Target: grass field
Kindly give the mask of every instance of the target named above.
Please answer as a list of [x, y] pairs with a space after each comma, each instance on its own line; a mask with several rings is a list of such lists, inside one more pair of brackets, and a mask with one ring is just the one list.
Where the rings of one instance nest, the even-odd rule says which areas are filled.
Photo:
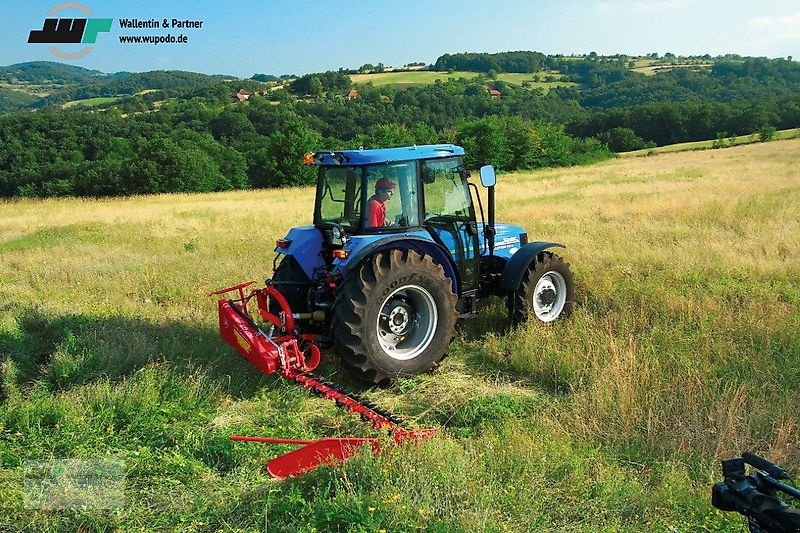
[[37, 98], [45, 97], [55, 90], [63, 88], [63, 85], [46, 85], [18, 83], [14, 83], [0, 82], [0, 87], [25, 93]]
[[713, 62], [692, 61], [685, 63], [677, 63], [673, 64], [649, 60], [636, 60], [634, 67], [630, 70], [647, 75], [653, 75], [659, 72], [664, 72], [676, 69], [684, 69], [686, 68], [699, 71], [707, 71], [713, 67]]
[[[273, 242], [291, 226], [310, 222], [313, 192], [310, 188], [198, 195], [167, 195], [105, 200], [29, 200], [0, 203], [0, 509], [0, 530], [361, 531], [535, 531], [742, 531], [740, 519], [714, 511], [708, 503], [718, 459], [751, 448], [800, 473], [800, 398], [800, 139], [721, 149], [609, 161], [594, 166], [501, 175], [498, 186], [498, 219], [526, 226], [531, 239], [563, 241], [578, 284], [576, 312], [567, 320], [546, 328], [534, 323], [509, 331], [502, 301], [490, 302], [481, 318], [461, 323], [449, 356], [434, 374], [403, 380], [390, 389], [366, 391], [364, 395], [423, 427], [440, 427], [440, 435], [422, 446], [400, 448], [286, 481], [273, 481], [261, 471], [266, 460], [287, 448], [228, 441], [231, 433], [307, 438], [370, 432], [350, 415], [274, 377], [263, 377], [218, 340], [212, 289], [269, 275]], [[71, 458], [124, 463], [124, 505], [116, 509], [26, 510], [25, 467], [33, 461]], [[331, 355], [319, 372], [352, 387]]]
[[[563, 75], [554, 71], [549, 71], [545, 73], [501, 73], [497, 75], [498, 79], [508, 83], [521, 86], [526, 81], [529, 88], [540, 88], [546, 91], [558, 87], [568, 87], [578, 85], [573, 82], [559, 81]], [[556, 81], [543, 81], [548, 75], [560, 79]]]
[[463, 71], [446, 72], [428, 71], [409, 71], [407, 72], [390, 72], [367, 74], [360, 74], [350, 75], [351, 80], [355, 84], [371, 82], [375, 87], [390, 85], [400, 87], [416, 86], [432, 84], [437, 80], [445, 81], [451, 79], [465, 78], [470, 79], [479, 75], [479, 73]]
[[[619, 153], [617, 155], [624, 158], [629, 157], [638, 157], [669, 153], [710, 149], [714, 147], [715, 140], [708, 140], [704, 141], [699, 141], [683, 143], [679, 143], [665, 146]], [[744, 145], [760, 142], [759, 134], [755, 133], [753, 134], [734, 137], [727, 137], [724, 139], [725, 147]], [[800, 138], [800, 129], [778, 130], [773, 138], [776, 140], [782, 140]]]
[[[350, 76], [354, 84], [371, 82], [375, 86], [394, 86], [400, 88], [412, 86], [419, 86], [432, 84], [437, 80], [442, 80], [463, 78], [470, 79], [481, 76], [481, 73], [464, 71], [445, 72], [425, 71], [412, 71], [408, 72], [390, 72], [371, 74], [359, 74]], [[533, 74], [501, 73], [496, 78], [510, 84], [521, 85], [525, 81], [529, 82], [531, 87], [548, 90], [555, 87], [576, 85], [570, 82], [555, 81], [551, 82], [539, 81], [539, 77], [543, 77], [547, 75], [558, 76], [557, 72], [544, 74], [540, 73]]]
[[65, 108], [76, 107], [96, 107], [115, 102], [121, 97], [94, 97], [96, 98], [91, 98], [80, 100], [71, 101], [64, 104], [61, 106]]

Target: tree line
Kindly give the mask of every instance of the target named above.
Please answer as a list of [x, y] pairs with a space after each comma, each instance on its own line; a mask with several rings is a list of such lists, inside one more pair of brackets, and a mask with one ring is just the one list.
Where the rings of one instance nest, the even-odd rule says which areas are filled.
[[0, 116], [0, 196], [102, 196], [169, 192], [212, 191], [253, 187], [278, 187], [314, 183], [314, 169], [302, 165], [302, 153], [323, 149], [369, 148], [456, 141], [469, 149], [471, 166], [489, 163], [506, 170], [575, 164], [612, 156], [605, 145], [596, 141], [577, 139], [540, 118], [563, 113], [546, 105], [530, 108], [534, 113], [528, 119], [512, 115], [515, 108], [525, 108], [522, 97], [504, 102], [491, 99], [485, 89], [467, 91], [474, 83], [454, 82], [393, 93], [394, 100], [385, 100], [376, 88], [366, 87], [361, 98], [349, 101], [339, 94], [311, 100], [288, 100], [277, 104], [267, 97], [252, 98], [245, 103], [229, 103], [232, 85], [223, 85], [208, 94], [161, 104], [157, 112], [124, 113], [120, 106], [96, 113], [51, 108], [35, 113], [17, 113]]
[[[739, 60], [716, 65], [710, 72], [695, 72], [680, 68], [650, 77], [628, 71], [622, 58], [585, 60], [559, 58], [562, 71], [582, 85], [549, 90], [527, 89], [480, 75], [405, 88], [358, 86], [358, 98], [347, 98], [352, 82], [343, 71], [306, 75], [282, 89], [264, 91], [264, 84], [254, 80], [227, 82], [201, 75], [170, 81], [166, 72], [116, 80], [132, 90], [144, 83], [163, 83], [163, 90], [123, 97], [102, 111], [65, 110], [49, 105], [36, 112], [0, 115], [0, 196], [118, 195], [184, 191], [211, 191], [252, 187], [277, 187], [313, 183], [314, 169], [302, 165], [302, 153], [322, 149], [368, 148], [442, 142], [456, 142], [467, 148], [467, 162], [472, 168], [488, 162], [503, 170], [572, 165], [610, 157], [612, 152], [719, 137], [721, 133], [743, 135], [771, 128], [800, 127], [800, 77], [795, 63], [777, 60]], [[246, 102], [233, 103], [231, 93], [241, 88], [255, 94]], [[487, 89], [500, 91], [501, 97], [492, 97]]]
[[493, 72], [530, 73], [537, 72], [546, 68], [554, 68], [556, 59], [539, 52], [525, 51], [513, 51], [515, 52], [489, 53], [468, 53], [446, 54], [440, 56], [431, 69], [439, 71], [455, 70], [479, 72]]

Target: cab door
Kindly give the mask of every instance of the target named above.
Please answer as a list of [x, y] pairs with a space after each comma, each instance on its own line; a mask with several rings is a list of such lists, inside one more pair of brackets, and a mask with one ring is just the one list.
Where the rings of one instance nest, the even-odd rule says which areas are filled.
[[479, 244], [472, 200], [465, 177], [461, 157], [447, 158], [422, 161], [420, 173], [423, 182], [424, 224], [436, 240], [448, 250], [456, 265], [460, 274], [462, 295], [478, 288], [479, 278]]

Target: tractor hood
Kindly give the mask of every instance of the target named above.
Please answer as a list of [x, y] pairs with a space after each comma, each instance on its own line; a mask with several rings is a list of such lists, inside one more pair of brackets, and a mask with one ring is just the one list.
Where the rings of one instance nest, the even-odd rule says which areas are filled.
[[[496, 234], [495, 239], [494, 255], [506, 259], [508, 259], [524, 245], [528, 243], [526, 230], [520, 226], [504, 223], [495, 223]], [[480, 255], [485, 256], [489, 254], [487, 243], [483, 236], [484, 224], [477, 223], [480, 245]]]

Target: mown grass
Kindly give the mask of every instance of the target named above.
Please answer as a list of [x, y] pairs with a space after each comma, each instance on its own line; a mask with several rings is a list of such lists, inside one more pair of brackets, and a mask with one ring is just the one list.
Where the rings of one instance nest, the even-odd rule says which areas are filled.
[[[309, 223], [312, 189], [153, 196], [110, 200], [27, 200], [0, 203], [0, 384], [0, 529], [55, 530], [346, 531], [699, 530], [742, 530], [739, 519], [713, 511], [708, 502], [710, 484], [718, 477], [716, 459], [751, 448], [800, 472], [797, 384], [800, 380], [800, 139], [725, 149], [611, 161], [587, 167], [501, 175], [498, 186], [498, 219], [526, 226], [531, 238], [563, 241], [578, 282], [578, 306], [572, 318], [547, 328], [533, 323], [511, 331], [501, 301], [489, 301], [481, 317], [461, 324], [450, 355], [435, 373], [401, 381], [392, 388], [364, 392], [367, 397], [424, 427], [439, 427], [439, 436], [421, 446], [395, 449], [376, 457], [367, 456], [293, 480], [275, 481], [263, 474], [263, 463], [288, 447], [229, 442], [232, 433], [308, 438], [330, 435], [371, 434], [369, 427], [278, 378], [261, 375], [218, 340], [212, 290], [238, 281], [269, 276], [273, 242], [291, 226]], [[116, 510], [38, 511], [24, 508], [23, 467], [28, 460], [112, 458], [126, 463], [125, 506]], [[324, 361], [321, 373], [355, 388], [331, 356]]]

